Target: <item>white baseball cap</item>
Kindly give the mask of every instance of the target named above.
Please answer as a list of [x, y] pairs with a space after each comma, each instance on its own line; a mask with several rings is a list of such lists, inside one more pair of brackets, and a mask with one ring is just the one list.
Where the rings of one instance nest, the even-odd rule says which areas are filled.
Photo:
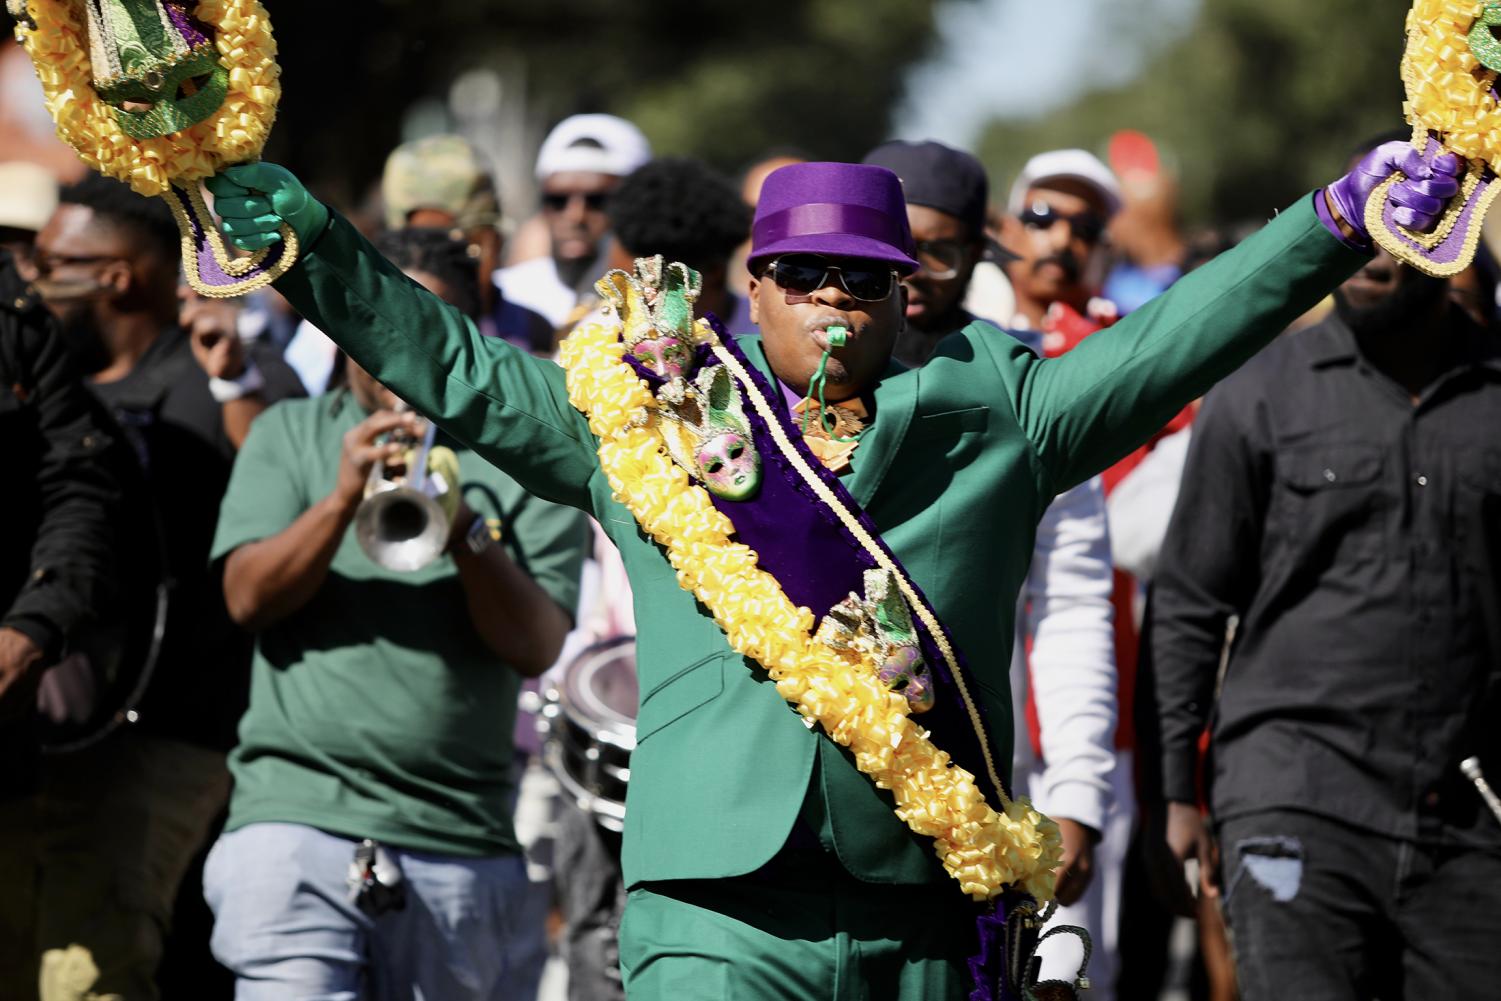
[[1008, 213], [1017, 216], [1025, 207], [1025, 197], [1028, 190], [1042, 185], [1049, 180], [1067, 179], [1080, 182], [1094, 188], [1100, 195], [1105, 203], [1108, 216], [1114, 216], [1122, 206], [1122, 194], [1119, 181], [1113, 171], [1094, 155], [1082, 149], [1061, 149], [1042, 153], [1030, 158], [1011, 188], [1008, 203]]
[[584, 172], [626, 176], [651, 159], [652, 153], [648, 140], [636, 125], [619, 117], [605, 114], [580, 114], [568, 118], [556, 125], [543, 142], [537, 158], [536, 173], [539, 180], [561, 172]]
[[51, 217], [58, 203], [58, 182], [52, 173], [44, 168], [30, 162], [14, 161], [0, 164], [0, 226], [39, 232]]

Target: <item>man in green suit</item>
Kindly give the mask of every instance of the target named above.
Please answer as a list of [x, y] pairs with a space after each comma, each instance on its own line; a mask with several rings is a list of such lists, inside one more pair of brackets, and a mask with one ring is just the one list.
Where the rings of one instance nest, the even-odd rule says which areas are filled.
[[[964, 959], [974, 944], [973, 911], [936, 862], [931, 847], [894, 816], [892, 798], [857, 771], [848, 753], [791, 712], [760, 666], [732, 652], [721, 631], [619, 501], [600, 470], [588, 422], [567, 400], [564, 370], [478, 334], [466, 319], [406, 279], [282, 168], [256, 163], [230, 168], [210, 182], [227, 236], [246, 250], [271, 245], [283, 221], [301, 237], [303, 258], [277, 285], [290, 302], [384, 384], [541, 497], [591, 510], [619, 547], [635, 591], [641, 700], [622, 854], [630, 899], [621, 936], [622, 967], [633, 999], [961, 998], [969, 989]], [[748, 359], [792, 401], [806, 396], [820, 368], [826, 400], [861, 410], [866, 427], [841, 479], [966, 653], [995, 747], [1011, 746], [1008, 671], [1015, 596], [1030, 563], [1035, 525], [1051, 498], [1132, 450], [1186, 403], [1236, 367], [1362, 264], [1366, 236], [1357, 227], [1364, 196], [1412, 150], [1394, 143], [1344, 179], [1285, 210], [1259, 234], [1063, 359], [1045, 360], [978, 323], [945, 339], [922, 370], [907, 370], [889, 358], [905, 310], [898, 277], [915, 267], [899, 180], [885, 168], [846, 164], [794, 164], [769, 176], [758, 207], [751, 258], [753, 318], [762, 334], [738, 341]], [[1403, 223], [1427, 227], [1455, 191], [1458, 162], [1408, 160]]]

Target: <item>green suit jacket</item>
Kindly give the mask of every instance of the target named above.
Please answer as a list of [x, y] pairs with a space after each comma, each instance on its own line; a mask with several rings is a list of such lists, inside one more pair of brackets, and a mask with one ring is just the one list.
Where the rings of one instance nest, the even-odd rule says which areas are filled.
[[[751, 872], [774, 856], [802, 810], [849, 871], [868, 882], [905, 884], [943, 880], [930, 843], [911, 834], [893, 814], [891, 799], [856, 770], [843, 748], [804, 726], [758, 666], [733, 653], [707, 611], [678, 586], [673, 569], [612, 495], [595, 459], [596, 444], [583, 417], [567, 401], [563, 370], [490, 337], [381, 259], [344, 220], [335, 217], [278, 286], [294, 306], [386, 385], [536, 494], [593, 512], [620, 549], [634, 588], [641, 701], [623, 841], [626, 882], [724, 877]], [[909, 371], [893, 363], [875, 391], [876, 417], [844, 481], [960, 643], [977, 681], [997, 749], [1012, 746], [1008, 677], [1015, 597], [1028, 569], [1036, 525], [1050, 499], [1129, 452], [1346, 278], [1363, 260], [1326, 233], [1306, 198], [1238, 248], [1181, 280], [1172, 290], [1061, 358], [1043, 361], [989, 324], [975, 323], [944, 341], [927, 367]], [[753, 363], [770, 375], [758, 337], [740, 342]]]

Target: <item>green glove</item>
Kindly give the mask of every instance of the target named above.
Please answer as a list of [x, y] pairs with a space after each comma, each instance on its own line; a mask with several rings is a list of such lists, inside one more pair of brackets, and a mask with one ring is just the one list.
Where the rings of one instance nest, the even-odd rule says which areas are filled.
[[205, 185], [215, 197], [214, 210], [219, 217], [221, 231], [235, 247], [249, 251], [259, 250], [280, 241], [279, 228], [284, 223], [290, 226], [304, 245], [319, 235], [329, 221], [329, 210], [311, 195], [296, 177], [285, 168], [271, 163], [257, 162], [229, 166], [217, 175], [205, 181]]

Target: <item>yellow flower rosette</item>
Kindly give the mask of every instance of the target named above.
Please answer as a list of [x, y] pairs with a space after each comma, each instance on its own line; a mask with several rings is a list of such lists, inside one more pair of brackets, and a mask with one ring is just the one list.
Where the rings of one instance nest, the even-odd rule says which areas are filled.
[[80, 0], [7, 0], [17, 17], [15, 35], [30, 55], [59, 137], [73, 147], [89, 166], [147, 196], [165, 197], [183, 235], [182, 256], [186, 280], [201, 295], [218, 298], [242, 295], [271, 283], [294, 264], [299, 250], [294, 232], [283, 225], [280, 251], [262, 250], [246, 257], [227, 249], [200, 189], [200, 182], [230, 165], [258, 159], [274, 122], [280, 93], [279, 69], [269, 16], [259, 0], [201, 0], [193, 9], [193, 17], [212, 30], [214, 51], [225, 76], [225, 93], [217, 108], [198, 122], [164, 135], [132, 136], [121, 126], [116, 110], [97, 93], [87, 12]]
[[173, 182], [195, 182], [216, 174], [224, 166], [258, 158], [273, 125], [280, 93], [279, 70], [269, 17], [259, 0], [204, 0], [197, 5], [194, 16], [215, 28], [215, 44], [221, 64], [228, 70], [228, 93], [217, 112], [187, 130], [160, 138], [136, 139], [124, 133], [111, 108], [95, 92], [86, 24], [80, 4], [74, 0], [26, 0], [26, 19], [18, 21], [15, 34], [30, 54], [60, 138], [72, 146], [91, 167], [147, 196], [165, 194]]
[[1496, 98], [1497, 71], [1501, 68], [1501, 42], [1492, 31], [1501, 25], [1501, 3], [1496, 0], [1414, 0], [1406, 21], [1406, 43], [1400, 71], [1406, 92], [1404, 114], [1414, 130], [1413, 146], [1429, 156], [1445, 149], [1468, 161], [1461, 189], [1431, 232], [1417, 232], [1397, 223], [1387, 194], [1404, 179], [1400, 171], [1378, 185], [1365, 206], [1364, 223], [1374, 241], [1400, 261], [1434, 277], [1450, 277], [1469, 267], [1480, 242], [1485, 214], [1501, 189], [1495, 182], [1501, 169], [1501, 109]]

